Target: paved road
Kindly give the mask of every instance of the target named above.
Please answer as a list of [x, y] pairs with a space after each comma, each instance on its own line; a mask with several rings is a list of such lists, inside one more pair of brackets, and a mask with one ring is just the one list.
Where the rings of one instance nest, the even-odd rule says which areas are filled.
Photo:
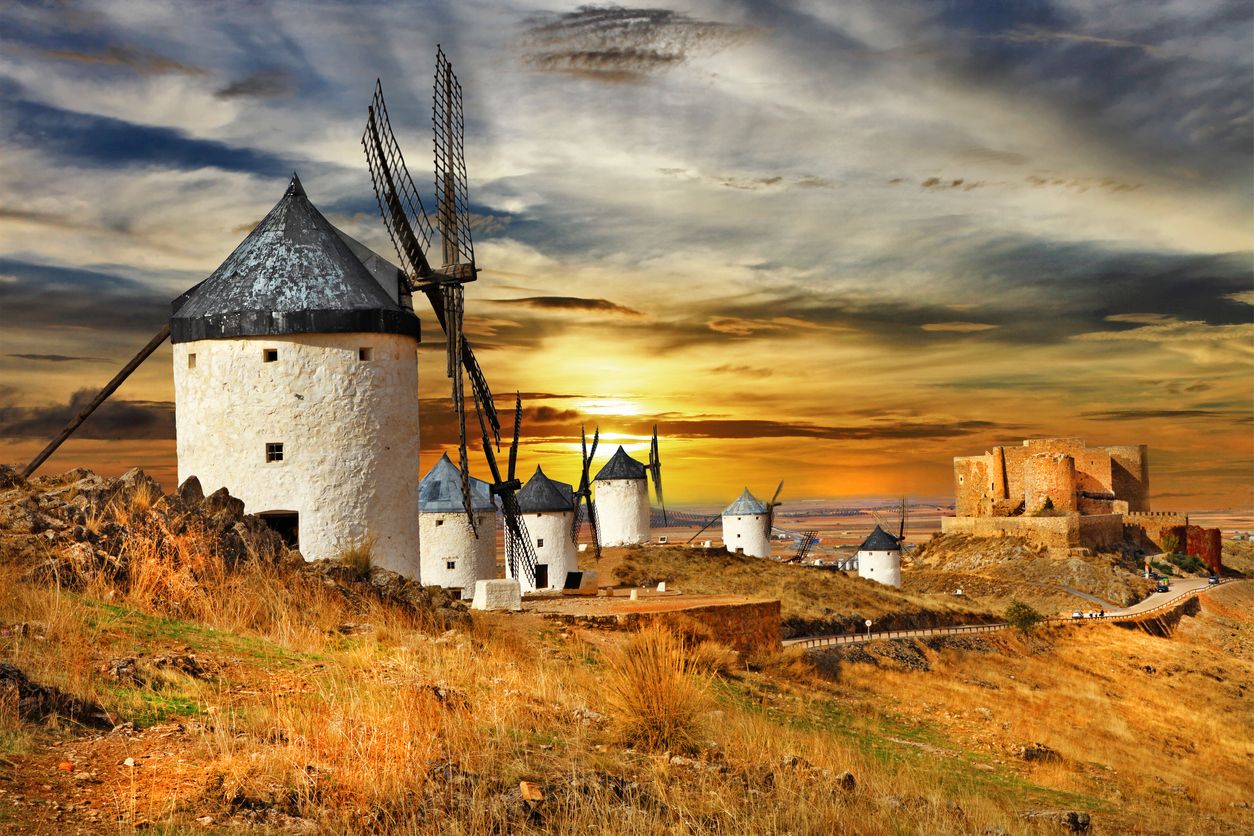
[[[990, 625], [958, 625], [950, 627], [912, 630], [872, 631], [869, 635], [865, 633], [825, 636], [809, 636], [782, 640], [783, 647], [804, 643], [812, 643], [818, 640], [825, 644], [853, 644], [889, 638], [912, 638], [970, 633], [992, 632], [1007, 628], [1004, 624]], [[1188, 593], [1204, 590], [1210, 586], [1207, 578], [1172, 579], [1170, 591], [1163, 593], [1153, 593], [1144, 600], [1128, 608], [1105, 611], [1107, 617], [1133, 615], [1150, 610]]]

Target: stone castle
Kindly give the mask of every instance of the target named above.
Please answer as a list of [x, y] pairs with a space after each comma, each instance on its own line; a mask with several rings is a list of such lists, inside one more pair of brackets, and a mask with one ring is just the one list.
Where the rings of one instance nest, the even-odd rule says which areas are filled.
[[942, 532], [983, 536], [1021, 536], [1059, 555], [1081, 550], [1113, 549], [1128, 541], [1146, 553], [1156, 553], [1171, 545], [1196, 555], [1217, 571], [1219, 563], [1217, 530], [1189, 526], [1187, 514], [1151, 511], [1149, 497], [1149, 462], [1147, 445], [1089, 447], [1079, 438], [1026, 439], [1021, 446], [997, 446], [982, 455], [954, 457], [955, 517], [942, 517]]

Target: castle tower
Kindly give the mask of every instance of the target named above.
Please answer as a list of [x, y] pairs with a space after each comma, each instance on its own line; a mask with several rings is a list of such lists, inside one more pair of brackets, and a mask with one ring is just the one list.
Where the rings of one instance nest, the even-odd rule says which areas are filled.
[[424, 584], [459, 590], [463, 599], [473, 598], [475, 580], [496, 578], [496, 551], [497, 511], [487, 482], [471, 477], [472, 508], [475, 520], [475, 531], [471, 530], [464, 510], [460, 469], [444, 454], [439, 461], [421, 480], [419, 493], [420, 531], [422, 545], [421, 577]]
[[[571, 534], [575, 511], [572, 485], [549, 479], [538, 466], [534, 474], [515, 496], [537, 557], [536, 581], [533, 586], [525, 576], [518, 578], [523, 593], [546, 589], [559, 590], [564, 587], [567, 572], [577, 571], [577, 549]], [[506, 574], [508, 578], [515, 578], [506, 560]], [[513, 536], [506, 532], [507, 539]]]
[[380, 258], [369, 267], [358, 253], [370, 252], [335, 229], [309, 200], [295, 175], [281, 200], [210, 277], [174, 302], [171, 320], [179, 481], [196, 475], [207, 492], [223, 487], [244, 501], [247, 513], [261, 514], [310, 560], [333, 558], [349, 548], [372, 542], [374, 563], [415, 579], [419, 578], [417, 349], [420, 323], [412, 310], [400, 305], [400, 274]]
[[865, 578], [897, 588], [901, 587], [901, 546], [897, 538], [889, 534], [877, 525], [871, 534], [861, 545], [856, 555], [859, 577]]
[[650, 533], [650, 507], [645, 465], [630, 457], [621, 445], [594, 478], [596, 520], [599, 539], [602, 546], [617, 546], [641, 544], [648, 541]]
[[766, 504], [757, 499], [745, 488], [741, 495], [722, 512], [721, 520], [724, 546], [731, 552], [741, 551], [746, 555], [756, 557], [769, 557], [771, 552], [767, 526], [768, 510]]

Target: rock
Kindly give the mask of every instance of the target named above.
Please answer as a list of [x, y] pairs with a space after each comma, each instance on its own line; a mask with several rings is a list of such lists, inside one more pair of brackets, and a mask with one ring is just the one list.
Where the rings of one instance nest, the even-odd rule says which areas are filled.
[[243, 501], [234, 497], [233, 498], [224, 486], [203, 499], [202, 507], [207, 516], [221, 529], [229, 528], [242, 519], [245, 505]]
[[25, 486], [26, 481], [14, 467], [0, 463], [0, 489]]
[[521, 781], [519, 787], [520, 795], [525, 802], [537, 803], [544, 800], [544, 794], [539, 785], [533, 782], [525, 781]]
[[847, 792], [851, 792], [856, 789], [857, 783], [855, 776], [851, 772], [846, 770], [835, 777], [835, 782], [836, 786], [843, 791]]
[[598, 726], [604, 724], [607, 719], [606, 715], [586, 707], [578, 707], [569, 711], [572, 718], [586, 726]]
[[350, 624], [340, 624], [335, 628], [335, 632], [344, 635], [362, 635], [374, 632], [374, 626], [368, 623]]
[[1086, 833], [1090, 831], [1091, 825], [1090, 813], [1078, 811], [1032, 811], [1023, 813], [1020, 816], [1031, 823], [1049, 823], [1074, 833]]
[[18, 668], [6, 663], [0, 663], [0, 698], [9, 698], [16, 702], [18, 714], [21, 718], [30, 722], [43, 722], [55, 716], [63, 717], [84, 726], [107, 730], [113, 728], [113, 724], [104, 709], [96, 703], [75, 697], [54, 687], [41, 685], [32, 681]]
[[165, 654], [153, 658], [150, 663], [154, 668], [172, 670], [196, 679], [206, 679], [210, 673], [210, 669], [194, 654]]
[[101, 667], [101, 671], [113, 680], [132, 685], [139, 686], [144, 684], [144, 680], [138, 669], [138, 659], [132, 656], [114, 659], [106, 663]]
[[179, 497], [186, 503], [190, 505], [203, 503], [205, 496], [201, 484], [198, 478], [194, 475], [189, 477], [178, 486], [177, 492]]
[[788, 755], [781, 759], [780, 766], [785, 769], [811, 769], [812, 765], [805, 759], [795, 755]]
[[1055, 750], [1041, 743], [1037, 742], [1030, 744], [1019, 744], [1013, 748], [1014, 755], [1028, 762], [1057, 762], [1062, 760], [1061, 755]]
[[75, 767], [73, 763], [68, 761], [60, 761], [57, 767], [59, 771], [69, 772], [73, 772]]
[[131, 757], [126, 757], [122, 763], [123, 767], [133, 768], [135, 765], [135, 760]]

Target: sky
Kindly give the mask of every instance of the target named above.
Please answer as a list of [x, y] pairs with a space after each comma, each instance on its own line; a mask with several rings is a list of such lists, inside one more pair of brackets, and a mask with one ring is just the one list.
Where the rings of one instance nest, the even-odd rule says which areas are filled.
[[[466, 289], [466, 328], [508, 423], [515, 389], [525, 398], [520, 470], [577, 482], [579, 428], [601, 429], [597, 468], [620, 442], [642, 459], [653, 423], [659, 426], [668, 505], [728, 502], [746, 485], [761, 497], [785, 478], [783, 499], [877, 497], [952, 498], [952, 458], [1037, 436], [1082, 436], [1091, 444], [1149, 444], [1153, 507], [1178, 510], [1254, 507], [1254, 24], [1250, 2], [884, 0], [693, 0], [646, 7], [537, 2], [18, 2], [0, 5], [0, 461], [24, 462], [163, 325], [171, 299], [211, 273], [280, 197], [295, 170], [313, 202], [340, 228], [392, 258], [359, 143], [376, 76], [416, 183], [431, 197], [430, 88], [437, 42], [447, 51], [464, 89], [466, 148], [479, 280]], [[171, 486], [176, 477], [169, 345], [157, 352], [45, 467], [144, 468]], [[424, 309], [419, 390], [424, 473], [455, 440], [438, 326]]]

